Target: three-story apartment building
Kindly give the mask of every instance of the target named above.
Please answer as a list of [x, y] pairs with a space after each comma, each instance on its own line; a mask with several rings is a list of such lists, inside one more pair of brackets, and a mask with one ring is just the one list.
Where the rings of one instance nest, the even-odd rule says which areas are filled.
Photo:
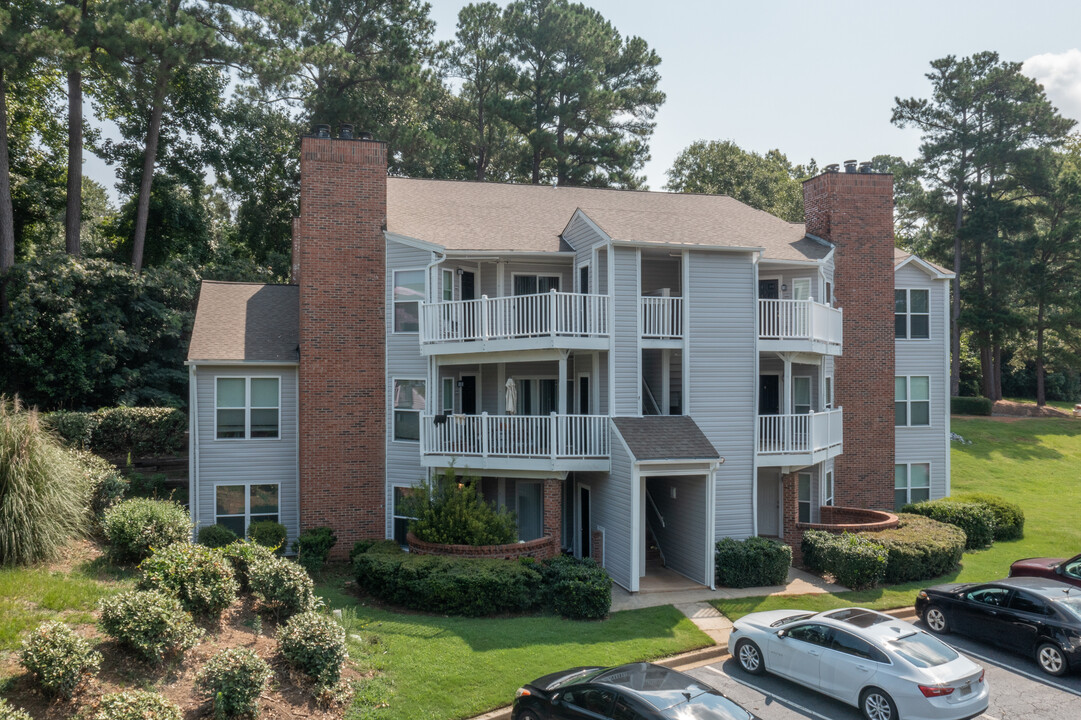
[[303, 138], [300, 215], [294, 226], [293, 286], [203, 282], [190, 351], [193, 520], [201, 526], [221, 522], [242, 531], [251, 520], [273, 516], [291, 531], [321, 525], [336, 527], [343, 552], [361, 537], [393, 537], [404, 543], [407, 524], [400, 502], [418, 482], [449, 467], [478, 479], [484, 497], [517, 513], [520, 540], [549, 539], [549, 551], [596, 557], [619, 585], [636, 592], [654, 554], [670, 569], [712, 587], [714, 542], [721, 537], [775, 536], [797, 545], [801, 523], [816, 522], [825, 505], [883, 508], [949, 492], [945, 301], [947, 273], [915, 257], [893, 255], [892, 177], [849, 168], [810, 179], [805, 186], [807, 223], [792, 224], [723, 196], [387, 178], [383, 143], [325, 136]]

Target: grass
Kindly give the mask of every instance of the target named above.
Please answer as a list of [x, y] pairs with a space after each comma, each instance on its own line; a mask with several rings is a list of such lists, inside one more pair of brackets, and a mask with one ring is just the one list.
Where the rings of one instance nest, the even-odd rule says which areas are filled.
[[[1072, 401], [1063, 401], [1049, 400], [1046, 402], [1047, 406], [1066, 411], [1072, 412], [1075, 403]], [[1036, 401], [1031, 398], [1008, 397], [1003, 400], [1020, 403], [1036, 405]]]
[[752, 612], [776, 609], [797, 608], [817, 611], [852, 605], [883, 609], [911, 606], [919, 589], [940, 582], [984, 581], [1004, 577], [1014, 559], [1036, 556], [1071, 556], [1081, 548], [1081, 523], [1077, 522], [1076, 513], [1081, 501], [1081, 482], [1077, 479], [1081, 464], [1081, 420], [1051, 418], [955, 419], [951, 429], [973, 443], [969, 445], [953, 444], [951, 456], [953, 493], [984, 492], [1002, 496], [1021, 505], [1026, 515], [1025, 537], [1019, 540], [995, 543], [991, 548], [965, 553], [960, 569], [941, 578], [863, 591], [818, 595], [774, 596], [711, 601], [719, 610], [733, 620]]
[[343, 589], [342, 582], [320, 584], [316, 589], [332, 608], [342, 609], [351, 657], [372, 675], [362, 683], [346, 718], [389, 720], [424, 717], [434, 720], [468, 717], [510, 703], [518, 686], [554, 670], [581, 665], [609, 665], [656, 658], [708, 645], [713, 642], [672, 606], [619, 612], [602, 622], [569, 621], [550, 616], [474, 619], [396, 613], [366, 605]]

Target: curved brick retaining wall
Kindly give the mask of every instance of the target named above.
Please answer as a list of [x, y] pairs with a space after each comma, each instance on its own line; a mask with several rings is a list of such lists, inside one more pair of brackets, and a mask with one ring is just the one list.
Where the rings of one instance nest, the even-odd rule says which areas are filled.
[[490, 558], [514, 560], [523, 557], [529, 557], [541, 560], [553, 557], [558, 553], [558, 544], [554, 538], [547, 536], [530, 541], [510, 544], [481, 546], [439, 544], [421, 541], [410, 532], [407, 536], [407, 541], [410, 552], [426, 555], [436, 555], [475, 558]]

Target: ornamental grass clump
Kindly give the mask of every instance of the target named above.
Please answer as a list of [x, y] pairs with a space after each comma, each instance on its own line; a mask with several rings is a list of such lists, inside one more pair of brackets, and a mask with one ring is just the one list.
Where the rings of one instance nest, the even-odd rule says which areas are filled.
[[62, 623], [50, 621], [41, 624], [27, 635], [22, 644], [19, 655], [22, 666], [34, 676], [38, 684], [47, 694], [70, 698], [77, 687], [84, 681], [96, 674], [102, 659], [101, 655], [93, 650], [88, 642]]
[[183, 720], [183, 714], [178, 706], [168, 700], [158, 693], [140, 690], [128, 690], [123, 692], [111, 693], [103, 696], [97, 710], [90, 715], [90, 720]]
[[109, 636], [133, 650], [149, 661], [159, 663], [168, 655], [180, 653], [195, 646], [203, 635], [202, 631], [195, 625], [191, 614], [184, 609], [175, 597], [155, 590], [145, 591], [136, 590], [120, 594], [101, 602], [101, 628]]
[[331, 617], [315, 612], [305, 612], [292, 617], [288, 623], [278, 628], [277, 639], [279, 650], [290, 665], [312, 679], [320, 689], [331, 688], [340, 681], [342, 667], [347, 657], [344, 628]]
[[0, 565], [24, 565], [56, 559], [72, 538], [83, 535], [88, 529], [90, 489], [84, 470], [76, 455], [68, 450], [44, 427], [36, 410], [24, 408], [18, 400], [0, 396]]
[[517, 525], [516, 516], [502, 507], [497, 509], [485, 501], [480, 492], [478, 478], [468, 477], [459, 479], [451, 466], [433, 483], [416, 486], [404, 503], [403, 514], [417, 519], [410, 524], [410, 531], [420, 540], [432, 543], [469, 545], [474, 546], [508, 544], [517, 541]]
[[178, 503], [144, 498], [133, 498], [122, 502], [105, 512], [103, 529], [109, 545], [109, 554], [114, 561], [122, 563], [137, 563], [150, 556], [152, 549], [191, 540], [192, 526], [188, 511]]
[[138, 566], [142, 574], [138, 587], [147, 590], [158, 590], [176, 597], [184, 608], [192, 614], [217, 617], [236, 600], [238, 587], [232, 566], [218, 550], [182, 541], [153, 551], [152, 555]]
[[233, 718], [243, 716], [256, 716], [258, 711], [258, 700], [273, 675], [270, 666], [252, 650], [244, 648], [228, 648], [214, 655], [197, 675], [196, 684], [213, 702], [215, 716], [221, 718]]

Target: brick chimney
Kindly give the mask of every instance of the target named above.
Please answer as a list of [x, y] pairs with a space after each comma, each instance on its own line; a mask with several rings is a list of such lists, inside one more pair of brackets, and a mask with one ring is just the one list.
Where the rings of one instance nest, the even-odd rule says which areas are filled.
[[331, 138], [326, 125], [315, 135], [302, 138], [300, 215], [294, 222], [293, 273], [300, 290], [299, 447], [300, 529], [328, 525], [339, 537], [333, 556], [344, 557], [357, 539], [385, 536], [385, 428], [386, 424], [385, 321], [386, 276], [385, 248], [387, 164], [385, 143], [366, 139]]
[[893, 311], [894, 266], [893, 261], [893, 177], [889, 174], [872, 173], [866, 163], [856, 172], [854, 161], [845, 162], [846, 172], [827, 172], [803, 182], [806, 231], [835, 244], [834, 293], [838, 306], [844, 308], [844, 354], [835, 360], [834, 403], [844, 409], [844, 452], [835, 461], [835, 505], [879, 509], [893, 509], [894, 464], [895, 452], [894, 399], [895, 345]]

